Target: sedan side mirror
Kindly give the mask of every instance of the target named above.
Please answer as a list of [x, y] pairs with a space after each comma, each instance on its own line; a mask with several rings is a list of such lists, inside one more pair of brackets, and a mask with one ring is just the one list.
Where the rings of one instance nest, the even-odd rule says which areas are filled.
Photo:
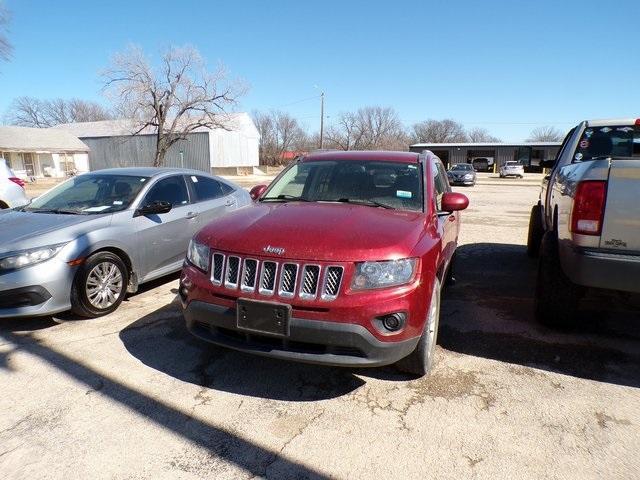
[[250, 191], [249, 193], [251, 197], [254, 201], [257, 201], [267, 189], [267, 185], [261, 184], [263, 185], [258, 185], [253, 187]]
[[544, 160], [540, 161], [540, 167], [543, 168], [552, 168], [554, 167], [556, 162], [555, 159], [551, 159], [553, 160]]
[[170, 202], [162, 201], [154, 201], [142, 207], [137, 210], [135, 216], [143, 216], [168, 213], [172, 209], [172, 205]]
[[444, 212], [450, 212], [463, 210], [467, 208], [469, 204], [469, 199], [463, 194], [455, 192], [447, 192], [443, 194], [441, 201], [441, 210]]

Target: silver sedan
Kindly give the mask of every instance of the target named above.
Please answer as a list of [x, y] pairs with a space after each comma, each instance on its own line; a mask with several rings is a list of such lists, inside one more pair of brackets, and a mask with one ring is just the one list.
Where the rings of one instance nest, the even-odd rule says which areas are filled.
[[182, 169], [129, 168], [98, 171], [75, 177], [59, 185], [24, 207], [0, 211], [0, 318], [47, 315], [69, 310], [83, 317], [96, 317], [115, 311], [128, 292], [135, 292], [140, 284], [180, 270], [192, 236], [212, 219], [252, 203], [249, 194], [237, 185], [202, 172]]

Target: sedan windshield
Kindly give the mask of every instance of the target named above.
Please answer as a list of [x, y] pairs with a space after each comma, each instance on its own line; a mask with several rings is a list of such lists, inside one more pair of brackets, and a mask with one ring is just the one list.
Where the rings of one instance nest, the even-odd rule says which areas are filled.
[[128, 208], [150, 177], [140, 177], [140, 176], [96, 174], [92, 173], [74, 177], [36, 199], [22, 210], [32, 212], [74, 214], [88, 214], [111, 213]]
[[318, 161], [298, 162], [289, 167], [270, 187], [260, 201], [295, 201], [318, 202], [338, 202], [393, 209], [422, 211], [423, 203], [421, 166], [416, 163], [406, 163], [375, 161], [328, 160]]
[[473, 170], [473, 167], [469, 164], [456, 164], [455, 166], [454, 164], [451, 170], [460, 170], [469, 171]]

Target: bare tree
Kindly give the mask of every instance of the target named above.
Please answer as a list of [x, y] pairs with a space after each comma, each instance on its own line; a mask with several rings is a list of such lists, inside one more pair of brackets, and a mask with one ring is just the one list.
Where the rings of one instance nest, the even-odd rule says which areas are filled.
[[422, 122], [417, 123], [412, 126], [412, 141], [415, 143], [449, 143], [464, 142], [468, 141], [468, 137], [463, 126], [459, 123], [451, 119], [437, 120], [430, 119]]
[[113, 118], [112, 114], [103, 106], [95, 102], [78, 99], [63, 99], [43, 100], [31, 97], [18, 97], [13, 101], [4, 117], [5, 123], [21, 126], [43, 128], [51, 127], [59, 124], [66, 123], [104, 120]]
[[338, 117], [338, 121], [328, 128], [326, 136], [328, 146], [344, 150], [406, 150], [408, 143], [406, 134], [396, 111], [389, 107], [374, 106], [361, 108], [355, 113], [343, 113]]
[[0, 3], [0, 59], [6, 61], [10, 60], [13, 48], [6, 35], [7, 30], [7, 26], [10, 20], [10, 16], [8, 10], [4, 7], [3, 3]]
[[532, 142], [558, 142], [563, 140], [564, 136], [563, 132], [556, 128], [552, 126], [543, 126], [533, 129], [527, 141]]
[[156, 150], [153, 166], [162, 166], [168, 149], [188, 134], [202, 128], [214, 129], [218, 128], [229, 129], [233, 128], [226, 111], [235, 104], [244, 90], [236, 83], [228, 82], [222, 65], [213, 73], [207, 71], [203, 59], [194, 47], [171, 47], [163, 54], [159, 66], [154, 68], [139, 47], [132, 47], [114, 56], [110, 67], [103, 72], [105, 93], [114, 101], [117, 110], [121, 115], [133, 119], [132, 135], [152, 130], [156, 137]]
[[470, 142], [477, 143], [482, 143], [499, 142], [501, 140], [491, 135], [486, 129], [477, 127], [468, 131], [467, 135]]
[[309, 140], [308, 136], [296, 119], [287, 113], [279, 111], [272, 111], [268, 113], [258, 112], [253, 112], [253, 118], [261, 137], [259, 152], [261, 164], [274, 165], [283, 163], [285, 152], [304, 149], [309, 145]]

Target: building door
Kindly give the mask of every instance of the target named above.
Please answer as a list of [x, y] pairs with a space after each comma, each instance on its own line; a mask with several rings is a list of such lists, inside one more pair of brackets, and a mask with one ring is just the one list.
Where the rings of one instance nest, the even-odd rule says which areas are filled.
[[23, 167], [29, 177], [34, 177], [37, 175], [35, 162], [34, 161], [34, 157], [33, 153], [27, 152], [21, 153], [22, 157]]

